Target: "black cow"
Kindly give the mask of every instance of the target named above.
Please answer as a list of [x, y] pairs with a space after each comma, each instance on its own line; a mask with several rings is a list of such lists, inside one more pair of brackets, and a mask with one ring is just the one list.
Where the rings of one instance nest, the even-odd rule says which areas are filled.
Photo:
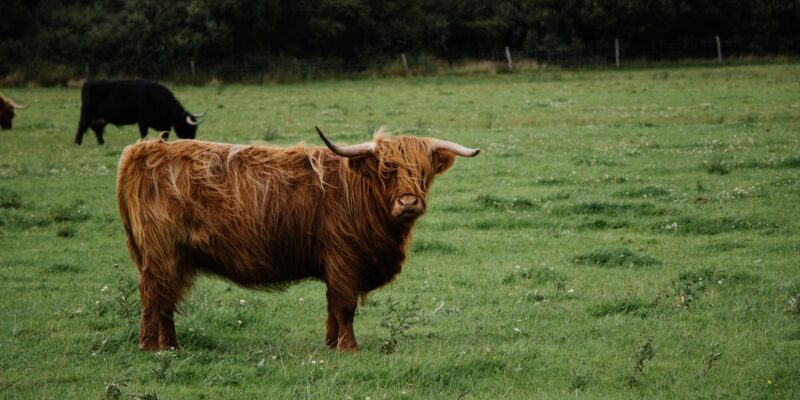
[[179, 138], [190, 139], [195, 138], [197, 126], [206, 112], [198, 115], [187, 112], [169, 90], [161, 84], [143, 80], [89, 80], [83, 86], [81, 96], [82, 100], [80, 120], [74, 143], [80, 145], [85, 131], [91, 127], [97, 138], [98, 144], [104, 144], [103, 131], [106, 124], [123, 125], [138, 124], [142, 139], [147, 135], [148, 128], [169, 132], [173, 128]]

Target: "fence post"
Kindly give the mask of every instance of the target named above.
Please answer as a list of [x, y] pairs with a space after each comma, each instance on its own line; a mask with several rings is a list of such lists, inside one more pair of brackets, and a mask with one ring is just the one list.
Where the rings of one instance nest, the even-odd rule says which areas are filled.
[[195, 61], [192, 57], [192, 59], [190, 59], [190, 63], [191, 77], [194, 78], [195, 76]]
[[616, 37], [614, 41], [615, 45], [615, 63], [617, 68], [621, 67], [620, 66], [619, 44], [619, 42], [618, 37], [617, 39]]
[[513, 72], [513, 67], [511, 55], [510, 50], [508, 46], [505, 46], [505, 53], [508, 65], [509, 72]]
[[407, 59], [405, 53], [401, 53], [401, 58], [403, 65], [405, 73], [408, 73], [408, 66]]
[[718, 63], [722, 63], [722, 59], [721, 42], [720, 38], [717, 34], [716, 37], [717, 55], [717, 59]]

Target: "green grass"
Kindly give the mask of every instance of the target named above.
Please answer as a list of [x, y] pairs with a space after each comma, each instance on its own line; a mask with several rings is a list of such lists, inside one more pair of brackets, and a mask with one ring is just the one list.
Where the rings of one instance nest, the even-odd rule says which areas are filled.
[[198, 138], [223, 142], [320, 145], [313, 128], [317, 124], [334, 139], [351, 143], [367, 140], [376, 127], [451, 140], [483, 149], [475, 159], [462, 159], [432, 186], [428, 213], [418, 224], [404, 272], [389, 286], [373, 293], [357, 312], [356, 326], [361, 352], [341, 355], [324, 347], [325, 290], [321, 282], [305, 281], [276, 293], [245, 290], [218, 279], [200, 277], [176, 319], [181, 352], [144, 353], [136, 350], [139, 311], [135, 269], [128, 256], [113, 194], [120, 150], [139, 136], [136, 126], [106, 129], [106, 146], [97, 146], [89, 134], [81, 147], [72, 145], [80, 104], [79, 89], [3, 88], [4, 94], [33, 106], [19, 112], [12, 130], [0, 134], [0, 399], [129, 398], [154, 395], [161, 399], [240, 398], [464, 398], [796, 398], [800, 390], [800, 201], [800, 65], [769, 65], [578, 71], [326, 82], [265, 86], [174, 87], [175, 94], [190, 111], [210, 110]]

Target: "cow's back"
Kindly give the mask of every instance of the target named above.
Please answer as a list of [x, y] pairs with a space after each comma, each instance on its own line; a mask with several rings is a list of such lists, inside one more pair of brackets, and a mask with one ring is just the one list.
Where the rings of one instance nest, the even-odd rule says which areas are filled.
[[139, 142], [126, 148], [121, 156], [117, 184], [117, 197], [132, 256], [143, 258], [145, 265], [148, 253], [175, 258], [177, 263], [190, 264], [192, 269], [224, 276], [237, 283], [247, 286], [268, 286], [319, 274], [320, 266], [317, 260], [319, 244], [314, 232], [319, 226], [323, 189], [306, 153], [281, 150], [271, 151], [257, 146], [244, 146], [180, 140], [169, 142], [152, 140]]
[[180, 119], [184, 110], [172, 93], [162, 85], [153, 82], [142, 80], [88, 80], [82, 88], [82, 102], [89, 119], [101, 119], [109, 123], [120, 125], [132, 124], [141, 122], [153, 126], [170, 126], [175, 120]]
[[133, 124], [138, 122], [144, 98], [142, 94], [142, 88], [130, 81], [115, 81], [95, 80], [85, 82], [82, 91], [82, 97], [83, 107], [90, 120], [100, 119], [112, 124], [119, 125]]

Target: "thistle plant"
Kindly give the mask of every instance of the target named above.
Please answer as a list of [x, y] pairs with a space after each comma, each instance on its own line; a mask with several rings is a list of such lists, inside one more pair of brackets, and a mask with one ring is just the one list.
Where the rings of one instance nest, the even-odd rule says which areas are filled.
[[653, 359], [654, 355], [654, 350], [652, 344], [652, 337], [648, 337], [646, 342], [638, 351], [633, 357], [635, 363], [630, 377], [627, 383], [630, 388], [638, 384], [638, 377], [644, 374], [644, 361]]

